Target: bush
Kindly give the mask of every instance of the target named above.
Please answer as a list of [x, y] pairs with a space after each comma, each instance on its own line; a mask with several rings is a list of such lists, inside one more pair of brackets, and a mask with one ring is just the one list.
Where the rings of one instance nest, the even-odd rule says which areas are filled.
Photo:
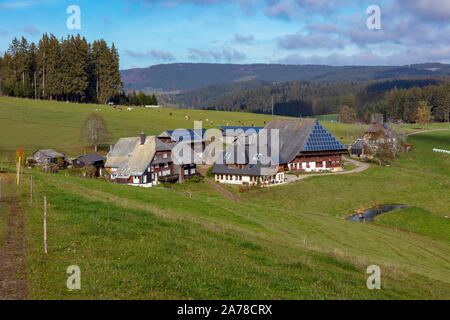
[[239, 186], [239, 193], [246, 193], [250, 191], [250, 187], [247, 185], [241, 185], [243, 186]]
[[84, 171], [86, 174], [86, 176], [90, 177], [94, 177], [96, 175], [97, 169], [95, 166], [91, 165], [84, 167]]
[[204, 179], [203, 178], [198, 176], [195, 176], [191, 178], [185, 180], [185, 183], [200, 183], [204, 182]]
[[84, 173], [83, 169], [77, 168], [69, 168], [71, 169], [67, 169], [66, 171], [69, 175], [78, 177], [82, 177], [84, 174]]
[[26, 163], [27, 167], [32, 168], [36, 165], [37, 162], [36, 161], [34, 158], [28, 158]]
[[213, 167], [212, 166], [208, 168], [206, 172], [206, 177], [210, 178], [214, 178], [214, 174], [212, 172]]

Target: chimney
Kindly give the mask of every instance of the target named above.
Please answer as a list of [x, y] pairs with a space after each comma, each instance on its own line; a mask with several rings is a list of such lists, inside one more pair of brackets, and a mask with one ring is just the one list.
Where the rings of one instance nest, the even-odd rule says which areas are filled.
[[145, 144], [146, 136], [144, 132], [145, 131], [141, 131], [140, 137], [140, 141], [141, 143], [139, 144], [143, 145]]

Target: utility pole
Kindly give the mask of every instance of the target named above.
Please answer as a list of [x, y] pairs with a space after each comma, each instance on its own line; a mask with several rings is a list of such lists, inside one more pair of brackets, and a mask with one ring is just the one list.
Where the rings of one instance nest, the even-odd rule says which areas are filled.
[[272, 94], [272, 116], [274, 116], [274, 99]]
[[30, 203], [31, 207], [33, 203], [33, 178], [34, 177], [30, 176]]
[[48, 253], [47, 244], [47, 200], [45, 195], [44, 198], [44, 219], [43, 223], [44, 235], [44, 251], [46, 255]]

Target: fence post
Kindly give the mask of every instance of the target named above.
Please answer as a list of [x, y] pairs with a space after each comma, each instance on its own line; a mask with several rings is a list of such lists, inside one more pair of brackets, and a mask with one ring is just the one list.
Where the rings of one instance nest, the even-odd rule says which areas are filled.
[[46, 255], [48, 253], [47, 246], [47, 200], [45, 195], [44, 198], [44, 221], [43, 225], [44, 231], [44, 251]]
[[33, 203], [33, 179], [31, 175], [30, 177], [30, 205], [34, 204]]

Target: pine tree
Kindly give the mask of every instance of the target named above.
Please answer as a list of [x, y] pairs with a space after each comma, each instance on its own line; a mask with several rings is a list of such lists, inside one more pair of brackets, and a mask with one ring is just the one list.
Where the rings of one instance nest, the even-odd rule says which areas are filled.
[[46, 95], [46, 72], [48, 72], [48, 63], [49, 57], [48, 53], [49, 47], [49, 38], [47, 34], [44, 34], [39, 42], [38, 47], [37, 58], [36, 56], [37, 62], [36, 66], [37, 70], [37, 75], [39, 87], [40, 96], [45, 99]]
[[61, 96], [63, 91], [62, 83], [61, 60], [61, 46], [59, 40], [51, 33], [48, 46], [48, 51], [46, 55], [47, 61], [45, 81], [46, 85], [46, 96], [50, 98], [50, 100], [54, 99], [58, 100], [58, 96]]

